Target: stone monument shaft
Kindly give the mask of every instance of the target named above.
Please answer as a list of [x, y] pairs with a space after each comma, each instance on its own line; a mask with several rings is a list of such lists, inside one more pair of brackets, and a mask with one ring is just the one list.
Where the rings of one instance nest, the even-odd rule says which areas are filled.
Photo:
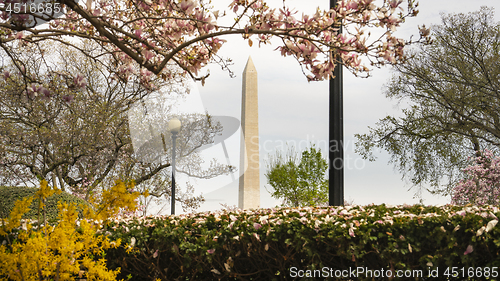
[[260, 208], [260, 175], [259, 142], [258, 119], [258, 93], [257, 72], [250, 56], [243, 73], [242, 90], [241, 126], [243, 134], [241, 144], [240, 167], [243, 173], [239, 180], [239, 194], [238, 207], [242, 209]]

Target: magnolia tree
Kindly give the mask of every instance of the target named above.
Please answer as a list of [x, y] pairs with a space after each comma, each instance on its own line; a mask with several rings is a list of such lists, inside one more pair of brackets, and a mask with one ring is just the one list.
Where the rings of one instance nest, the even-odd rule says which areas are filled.
[[482, 205], [486, 204], [497, 205], [500, 203], [500, 157], [495, 157], [492, 152], [485, 149], [480, 157], [475, 158], [475, 165], [467, 167], [464, 171], [469, 175], [469, 178], [459, 182], [453, 189], [452, 203], [462, 205], [469, 204]]
[[[105, 188], [113, 185], [116, 179], [134, 180], [136, 189], [142, 192], [149, 190], [150, 198], [141, 198], [144, 206], [158, 198], [170, 198], [170, 150], [165, 153], [162, 146], [149, 153], [164, 156], [157, 161], [147, 161], [136, 152], [140, 147], [133, 147], [133, 140], [130, 131], [147, 132], [149, 124], [138, 124], [130, 121], [148, 119], [143, 116], [132, 116], [133, 108], [140, 108], [151, 91], [143, 87], [139, 78], [124, 80], [108, 69], [114, 67], [109, 63], [101, 64], [62, 44], [37, 43], [19, 46], [25, 52], [19, 52], [15, 59], [4, 58], [4, 65], [0, 69], [4, 76], [0, 81], [2, 96], [0, 100], [0, 176], [0, 185], [35, 185], [41, 180], [46, 180], [59, 189], [75, 193], [88, 200], [92, 197], [98, 197]], [[205, 167], [197, 149], [212, 142], [214, 137], [223, 129], [209, 115], [199, 114], [179, 115], [185, 126], [178, 139], [178, 170], [195, 177], [209, 178], [230, 172], [231, 167], [213, 162], [210, 167]], [[160, 96], [182, 97], [186, 90], [181, 81], [156, 79], [151, 81], [157, 89], [154, 94]], [[186, 208], [195, 208], [203, 201], [201, 196], [193, 196], [194, 188], [179, 188], [175, 199]], [[150, 107], [150, 119], [160, 123], [166, 119], [152, 113], [169, 112], [170, 108], [160, 111]], [[98, 45], [86, 40], [85, 44], [75, 45], [90, 54]], [[16, 65], [23, 65], [25, 76], [16, 74]], [[70, 74], [76, 72], [81, 73], [74, 77]]]
[[[315, 14], [307, 15], [286, 6], [272, 7], [262, 0], [235, 0], [230, 2], [227, 10], [216, 10], [209, 0], [104, 0], [80, 2], [73, 0], [57, 0], [52, 4], [39, 1], [39, 5], [24, 4], [27, 0], [1, 1], [4, 5], [0, 27], [0, 45], [13, 59], [19, 54], [16, 45], [25, 42], [57, 41], [66, 36], [89, 39], [97, 43], [99, 54], [75, 47], [97, 61], [107, 54], [114, 59], [114, 71], [124, 80], [132, 76], [138, 77], [143, 86], [150, 89], [155, 86], [150, 82], [154, 74], [167, 80], [184, 74], [204, 81], [208, 75], [200, 74], [200, 70], [209, 63], [217, 63], [226, 68], [230, 60], [219, 57], [217, 53], [225, 43], [224, 36], [239, 33], [251, 46], [254, 41], [260, 44], [269, 44], [272, 38], [277, 38], [282, 42], [277, 48], [281, 55], [294, 57], [300, 64], [308, 80], [323, 80], [332, 76], [336, 61], [341, 63], [354, 74], [365, 73], [369, 70], [362, 62], [361, 57], [367, 57], [370, 65], [376, 66], [396, 62], [404, 57], [403, 48], [407, 42], [393, 35], [397, 27], [408, 17], [418, 14], [414, 0], [410, 0], [403, 6], [403, 0], [384, 0], [379, 3], [372, 0], [355, 0], [339, 1], [335, 9], [325, 10], [317, 9]], [[373, 27], [380, 29], [382, 34], [371, 37], [367, 29]], [[233, 18], [230, 24], [225, 25], [220, 23], [223, 17]], [[423, 27], [420, 32], [424, 38], [429, 34]], [[18, 10], [13, 8], [15, 2], [21, 2], [16, 7], [26, 7]], [[24, 74], [22, 65], [18, 65], [20, 74]], [[342, 23], [345, 32], [340, 33], [339, 27]], [[49, 25], [40, 25], [48, 21]]]

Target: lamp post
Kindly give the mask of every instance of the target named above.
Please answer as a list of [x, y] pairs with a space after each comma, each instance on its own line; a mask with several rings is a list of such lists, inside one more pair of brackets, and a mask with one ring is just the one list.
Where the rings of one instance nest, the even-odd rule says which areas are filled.
[[[334, 78], [330, 80], [329, 90], [330, 94], [329, 99], [329, 150], [329, 206], [340, 206], [344, 204], [344, 155], [343, 140], [344, 136], [343, 131], [343, 79], [342, 64], [337, 62], [334, 72]], [[330, 0], [330, 9], [336, 8], [337, 0]], [[342, 33], [342, 27], [340, 24], [339, 29], [339, 33]], [[332, 149], [332, 145], [335, 145], [335, 150]]]
[[174, 215], [175, 213], [175, 155], [176, 141], [177, 135], [181, 129], [181, 121], [176, 118], [174, 118], [170, 120], [168, 125], [169, 129], [172, 134], [172, 143], [173, 141], [172, 148], [172, 174], [171, 205], [171, 214]]

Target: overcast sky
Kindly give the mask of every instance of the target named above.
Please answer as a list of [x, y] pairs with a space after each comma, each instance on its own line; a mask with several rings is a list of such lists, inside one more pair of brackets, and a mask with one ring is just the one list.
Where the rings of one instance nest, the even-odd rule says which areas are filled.
[[[217, 66], [210, 66], [210, 75], [204, 87], [198, 84], [188, 104], [197, 104], [215, 116], [231, 116], [241, 119], [241, 92], [242, 72], [250, 55], [258, 72], [259, 84], [259, 120], [261, 175], [261, 207], [272, 207], [279, 204], [266, 190], [267, 183], [264, 174], [265, 160], [268, 154], [285, 148], [284, 143], [295, 144], [299, 151], [305, 149], [311, 141], [322, 149], [325, 159], [327, 155], [329, 108], [328, 82], [307, 82], [297, 62], [292, 58], [283, 58], [275, 49], [277, 45], [258, 48], [256, 43], [252, 48], [238, 36], [224, 38], [229, 42], [220, 50], [220, 55], [232, 58], [234, 63], [231, 67], [237, 78], [230, 78], [227, 72], [223, 71]], [[374, 126], [378, 120], [388, 115], [399, 116], [402, 108], [397, 106], [397, 102], [387, 99], [381, 89], [391, 75], [390, 67], [374, 69], [370, 78], [357, 78], [345, 71], [344, 86], [345, 187], [344, 191], [345, 199], [361, 205], [372, 204], [414, 204], [420, 201], [414, 197], [415, 190], [407, 190], [412, 186], [401, 179], [401, 175], [388, 163], [389, 155], [383, 151], [376, 154], [379, 158], [374, 162], [365, 161], [354, 150], [354, 133], [368, 133], [368, 126]], [[418, 37], [417, 25], [423, 25], [440, 24], [440, 13], [454, 13], [476, 11], [482, 6], [496, 7], [498, 0], [421, 0], [419, 8], [420, 12], [416, 18], [409, 19], [398, 31], [400, 37], [407, 39], [412, 35]], [[234, 176], [226, 176], [208, 181], [190, 180], [198, 192], [202, 192], [207, 202], [197, 211], [216, 210], [222, 208], [220, 204], [237, 205], [238, 199], [238, 175]], [[329, 1], [324, 0], [320, 1], [286, 0], [287, 5], [308, 13], [313, 13], [316, 7], [328, 8]], [[228, 151], [230, 164], [239, 166], [239, 143], [240, 131], [224, 141]], [[423, 193], [424, 204], [448, 204], [450, 199]], [[220, 162], [227, 163], [220, 144], [203, 153], [211, 156], [216, 155]], [[179, 176], [178, 182], [187, 181]], [[216, 5], [222, 3], [227, 1], [216, 1]]]

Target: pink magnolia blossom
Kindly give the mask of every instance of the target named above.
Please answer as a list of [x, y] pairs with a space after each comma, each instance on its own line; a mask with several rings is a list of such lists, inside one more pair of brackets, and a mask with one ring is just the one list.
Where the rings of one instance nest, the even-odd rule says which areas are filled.
[[151, 51], [147, 50], [143, 50], [142, 55], [143, 53], [143, 55], [146, 60], [147, 61], [153, 58], [154, 56], [154, 55]]
[[41, 87], [40, 91], [43, 95], [43, 98], [47, 98], [46, 99], [51, 97], [52, 95], [51, 91], [43, 87]]
[[84, 88], [87, 84], [85, 77], [80, 74], [77, 74], [77, 75], [73, 80], [75, 87], [80, 88]]
[[185, 0], [180, 3], [180, 8], [187, 13], [192, 13], [193, 9], [197, 6], [197, 3], [195, 1], [191, 0]]
[[390, 7], [393, 8], [393, 9], [398, 7], [403, 1], [401, 0], [390, 0], [389, 3]]
[[143, 30], [142, 32], [142, 28], [135, 30], [134, 33], [137, 37], [141, 38], [142, 36], [141, 37]]
[[74, 97], [73, 95], [65, 95], [61, 97], [63, 101], [68, 102], [66, 103], [71, 103], [73, 101]]
[[356, 10], [358, 9], [358, 3], [355, 1], [352, 1], [348, 2], [345, 6], [347, 9]]
[[17, 39], [23, 39], [25, 37], [25, 33], [24, 32], [20, 32], [16, 34], [15, 37]]

